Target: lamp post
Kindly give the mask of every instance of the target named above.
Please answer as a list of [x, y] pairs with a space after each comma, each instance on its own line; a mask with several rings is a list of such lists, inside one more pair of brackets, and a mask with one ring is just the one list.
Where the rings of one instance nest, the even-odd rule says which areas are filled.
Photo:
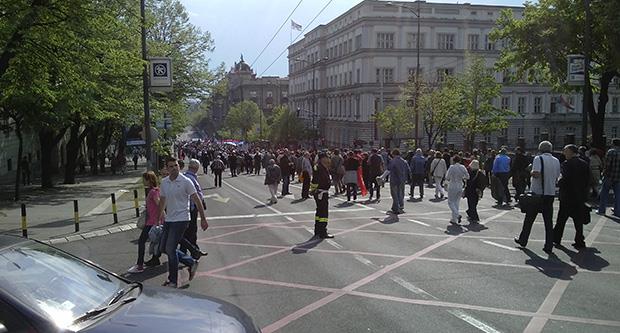
[[141, 24], [141, 39], [142, 57], [144, 62], [143, 77], [143, 98], [144, 120], [145, 153], [147, 161], [147, 170], [149, 171], [154, 170], [152, 154], [151, 122], [149, 100], [149, 76], [147, 60], [146, 30], [145, 5], [145, 0], [140, 0]]
[[415, 143], [419, 148], [419, 109], [418, 105], [419, 93], [419, 83], [420, 61], [420, 0], [417, 0], [417, 9], [415, 9], [410, 6], [402, 4], [395, 4], [390, 1], [386, 4], [389, 6], [403, 8], [408, 10], [416, 16], [417, 20], [416, 52], [416, 61], [415, 84], [414, 106], [415, 126]]

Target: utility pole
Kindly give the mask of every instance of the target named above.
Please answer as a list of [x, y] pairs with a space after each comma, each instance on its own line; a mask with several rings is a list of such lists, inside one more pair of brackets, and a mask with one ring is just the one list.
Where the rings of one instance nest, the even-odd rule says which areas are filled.
[[591, 55], [592, 44], [591, 37], [591, 19], [590, 0], [584, 0], [585, 12], [584, 48], [584, 72], [583, 95], [582, 102], [583, 100], [582, 115], [582, 145], [587, 146], [588, 122], [588, 115], [591, 104], [592, 92], [590, 87], [589, 66]]
[[147, 56], [146, 33], [146, 23], [145, 4], [145, 0], [140, 0], [141, 26], [141, 34], [142, 58], [144, 62], [143, 77], [143, 95], [144, 117], [144, 122], [145, 152], [147, 160], [147, 170], [150, 171], [155, 169], [153, 164], [152, 155], [151, 121], [149, 101], [149, 75], [148, 68], [149, 68]]

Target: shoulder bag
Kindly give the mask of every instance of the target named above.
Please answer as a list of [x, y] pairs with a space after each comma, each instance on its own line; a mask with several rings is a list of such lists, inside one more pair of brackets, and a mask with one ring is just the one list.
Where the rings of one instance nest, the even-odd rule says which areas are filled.
[[542, 194], [537, 194], [530, 191], [522, 195], [519, 199], [519, 203], [521, 212], [526, 214], [531, 213], [537, 213], [542, 212], [544, 191], [545, 191], [544, 172], [544, 160], [541, 154], [539, 157], [541, 165], [541, 174]]

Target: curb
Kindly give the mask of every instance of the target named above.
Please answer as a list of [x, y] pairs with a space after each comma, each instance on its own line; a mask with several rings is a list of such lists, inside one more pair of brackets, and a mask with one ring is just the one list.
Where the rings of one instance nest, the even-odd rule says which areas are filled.
[[72, 235], [64, 237], [56, 238], [49, 239], [41, 242], [52, 245], [56, 244], [60, 244], [100, 237], [116, 233], [137, 229], [135, 222], [131, 224], [126, 224], [89, 232], [80, 234]]

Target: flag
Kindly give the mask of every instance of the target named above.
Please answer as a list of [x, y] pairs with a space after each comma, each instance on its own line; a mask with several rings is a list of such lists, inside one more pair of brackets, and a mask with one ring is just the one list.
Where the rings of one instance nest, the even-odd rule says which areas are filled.
[[563, 96], [560, 96], [560, 104], [567, 108], [571, 110], [574, 110], [574, 106], [570, 105], [564, 98]]
[[302, 26], [294, 21], [292, 19], [291, 22], [291, 28], [295, 30], [302, 31]]

